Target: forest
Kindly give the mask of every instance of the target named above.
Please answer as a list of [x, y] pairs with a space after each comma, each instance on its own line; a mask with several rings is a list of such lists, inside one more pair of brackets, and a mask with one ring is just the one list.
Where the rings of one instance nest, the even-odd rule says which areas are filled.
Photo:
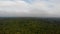
[[15, 18], [13, 17], [8, 17], [10, 18], [6, 17], [8, 18], [4, 17], [0, 17], [0, 34], [60, 34], [60, 18], [40, 18], [28, 17], [18, 17], [20, 18], [16, 17]]

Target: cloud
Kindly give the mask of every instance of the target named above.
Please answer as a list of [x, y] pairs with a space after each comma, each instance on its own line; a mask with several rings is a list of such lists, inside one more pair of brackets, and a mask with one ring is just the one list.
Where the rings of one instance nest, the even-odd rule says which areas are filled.
[[[35, 12], [38, 13], [36, 12], [40, 13], [43, 13], [38, 15], [40, 15], [44, 16], [45, 15], [47, 17], [60, 17], [60, 3], [56, 2], [59, 0], [55, 1], [54, 0], [52, 1], [45, 1], [35, 2], [32, 4], [35, 9], [36, 7], [35, 11], [36, 9], [39, 9], [39, 12], [38, 12], [38, 10]], [[39, 1], [40, 0], [38, 0], [38, 1]], [[41, 10], [42, 10], [42, 11], [41, 12]], [[37, 14], [36, 14], [36, 15], [37, 15]]]
[[[35, 0], [31, 1], [33, 0], [29, 1], [32, 3], [30, 3], [26, 0], [14, 0], [12, 1], [0, 1], [0, 16], [2, 16], [7, 17], [5, 16], [10, 17], [22, 17], [20, 16], [27, 17], [25, 16], [30, 17], [60, 17], [60, 1], [59, 3], [60, 0]], [[27, 1], [27, 2], [26, 3], [26, 1]]]
[[[30, 5], [27, 3], [23, 1], [0, 1], [0, 16], [17, 16], [17, 15], [21, 16], [23, 14], [27, 13], [28, 10], [29, 10], [29, 7]], [[21, 15], [20, 15], [21, 14]]]

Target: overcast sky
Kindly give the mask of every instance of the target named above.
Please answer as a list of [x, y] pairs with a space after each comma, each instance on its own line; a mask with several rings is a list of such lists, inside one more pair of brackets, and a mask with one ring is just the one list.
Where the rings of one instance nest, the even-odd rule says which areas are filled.
[[0, 0], [0, 17], [23, 17], [21, 16], [26, 17], [26, 16], [29, 17], [60, 17], [60, 0]]

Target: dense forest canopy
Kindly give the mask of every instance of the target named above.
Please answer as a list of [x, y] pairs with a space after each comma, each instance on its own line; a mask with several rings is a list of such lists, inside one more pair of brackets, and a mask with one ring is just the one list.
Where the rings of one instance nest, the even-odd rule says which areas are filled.
[[1, 17], [0, 20], [0, 34], [60, 34], [60, 18], [41, 18], [29, 17], [20, 17], [16, 18], [15, 16], [15, 18], [13, 17], [9, 18], [11, 17], [7, 18]]

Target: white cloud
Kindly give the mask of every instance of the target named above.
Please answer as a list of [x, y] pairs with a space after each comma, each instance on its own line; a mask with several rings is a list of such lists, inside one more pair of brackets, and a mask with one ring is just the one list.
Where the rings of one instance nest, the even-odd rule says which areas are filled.
[[35, 1], [30, 4], [24, 1], [20, 0], [15, 0], [13, 1], [0, 1], [0, 16], [30, 16], [34, 17], [32, 16], [38, 17], [42, 17], [40, 16], [47, 17], [60, 17], [60, 3], [58, 1], [60, 0], [33, 0]]
[[[38, 15], [42, 16], [40, 15], [47, 17], [60, 17], [60, 3], [52, 2], [53, 3], [50, 2], [42, 1], [40, 2], [35, 2], [32, 4], [33, 8], [36, 8], [36, 9], [32, 10], [34, 9], [32, 9], [31, 13], [34, 14], [36, 17], [37, 15], [40, 16]], [[38, 10], [36, 10], [37, 8]], [[33, 12], [34, 13], [32, 13], [32, 12]]]
[[18, 16], [16, 15], [21, 16], [20, 14], [28, 13], [27, 12], [29, 9], [30, 4], [29, 6], [29, 4], [23, 1], [0, 1], [0, 15], [3, 16]]

